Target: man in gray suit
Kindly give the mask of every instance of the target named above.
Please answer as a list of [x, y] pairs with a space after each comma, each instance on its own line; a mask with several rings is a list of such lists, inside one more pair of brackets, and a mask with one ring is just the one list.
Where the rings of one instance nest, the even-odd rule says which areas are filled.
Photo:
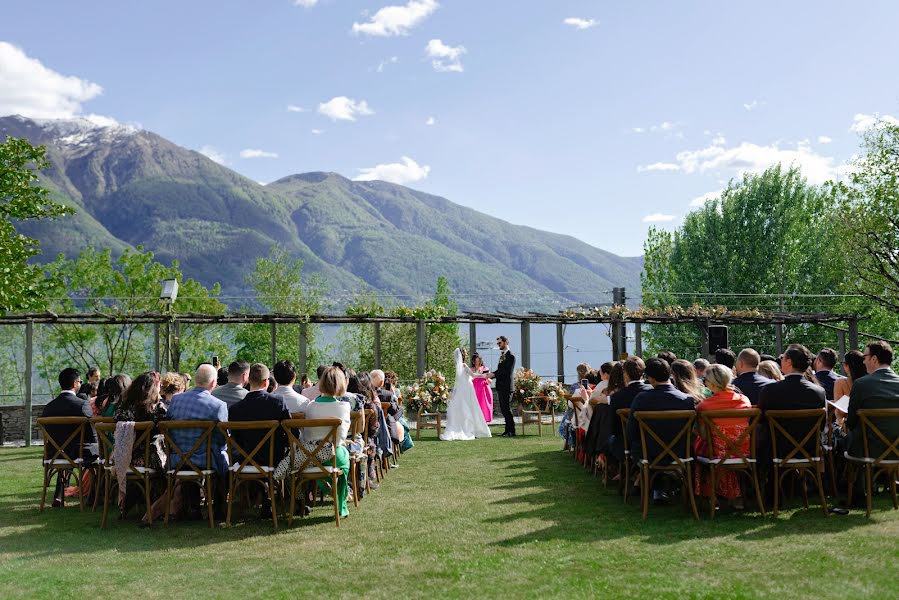
[[[864, 362], [869, 374], [854, 382], [851, 392], [846, 423], [849, 430], [848, 437], [848, 446], [850, 455], [859, 457], [864, 456], [864, 450], [860, 420], [856, 412], [862, 409], [876, 409], [899, 408], [899, 376], [890, 368], [893, 358], [893, 350], [887, 342], [875, 341], [867, 345], [864, 355]], [[882, 419], [871, 419], [885, 436], [891, 440], [899, 436], [899, 419]], [[875, 457], [880, 455], [886, 448], [882, 441], [872, 435], [869, 441], [869, 450]]]
[[246, 361], [241, 360], [232, 362], [228, 368], [228, 383], [217, 387], [212, 391], [212, 395], [216, 398], [226, 403], [229, 407], [244, 399], [248, 392], [245, 387], [248, 381], [250, 369], [250, 364]]

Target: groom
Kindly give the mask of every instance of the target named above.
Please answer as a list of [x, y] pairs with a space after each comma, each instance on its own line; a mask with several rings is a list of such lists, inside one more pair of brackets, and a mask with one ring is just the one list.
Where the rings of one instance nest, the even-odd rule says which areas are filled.
[[487, 374], [487, 378], [496, 379], [496, 388], [502, 414], [505, 420], [505, 430], [501, 437], [515, 437], [515, 426], [510, 404], [513, 385], [513, 376], [515, 368], [515, 357], [509, 350], [509, 342], [507, 336], [498, 336], [497, 343], [501, 353], [497, 367], [494, 372]]

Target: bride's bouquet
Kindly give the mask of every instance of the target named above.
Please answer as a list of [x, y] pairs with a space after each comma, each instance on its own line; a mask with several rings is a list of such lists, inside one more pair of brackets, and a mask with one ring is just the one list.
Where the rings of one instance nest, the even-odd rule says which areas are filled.
[[432, 369], [424, 375], [420, 380], [411, 385], [403, 386], [400, 391], [400, 399], [413, 413], [424, 412], [442, 412], [446, 410], [449, 397], [449, 389], [445, 376]]
[[527, 407], [533, 405], [533, 399], [538, 396], [541, 384], [541, 380], [539, 376], [529, 369], [522, 368], [515, 372], [513, 399], [517, 401], [520, 405]]

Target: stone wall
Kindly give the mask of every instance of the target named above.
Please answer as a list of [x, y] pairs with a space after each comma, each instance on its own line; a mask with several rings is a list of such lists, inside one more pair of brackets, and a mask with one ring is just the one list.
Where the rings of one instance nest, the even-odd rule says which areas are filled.
[[[21, 405], [5, 405], [0, 407], [0, 423], [2, 423], [2, 427], [0, 427], [0, 443], [23, 441], [25, 437], [25, 408]], [[44, 407], [43, 403], [39, 405], [35, 404], [32, 407], [32, 440], [39, 440], [40, 438], [37, 422], [37, 418], [41, 416]]]

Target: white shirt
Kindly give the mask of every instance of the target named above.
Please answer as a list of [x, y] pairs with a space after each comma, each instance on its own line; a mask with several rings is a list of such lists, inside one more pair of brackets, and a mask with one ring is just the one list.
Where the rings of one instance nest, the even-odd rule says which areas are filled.
[[289, 385], [281, 385], [271, 392], [273, 395], [281, 397], [284, 401], [287, 408], [290, 413], [305, 412], [305, 408], [311, 402], [308, 398], [298, 393]]
[[[341, 419], [342, 423], [338, 430], [338, 444], [342, 443], [345, 439], [349, 430], [350, 424], [350, 405], [346, 402], [338, 400], [331, 402], [310, 402], [305, 409], [307, 419], [316, 419], [337, 417]], [[303, 432], [304, 440], [311, 441], [320, 441], [330, 429], [326, 427], [310, 427]]]
[[311, 401], [313, 401], [321, 395], [319, 388], [319, 384], [317, 383], [302, 391], [302, 395]]

